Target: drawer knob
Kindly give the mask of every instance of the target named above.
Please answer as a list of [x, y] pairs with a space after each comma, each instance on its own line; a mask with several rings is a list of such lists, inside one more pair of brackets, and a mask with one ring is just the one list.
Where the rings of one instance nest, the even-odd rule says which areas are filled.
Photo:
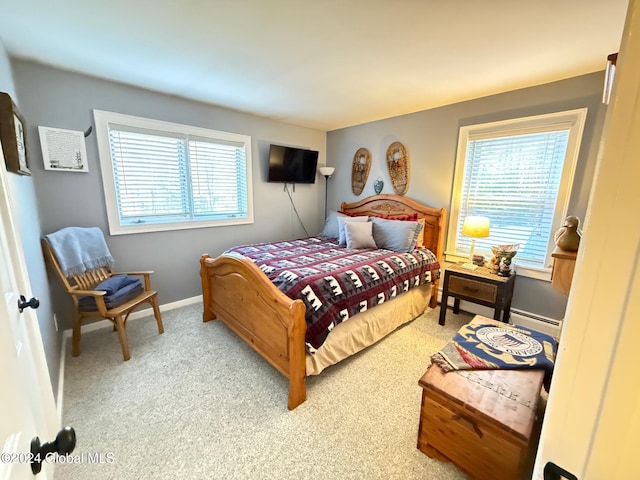
[[463, 420], [470, 424], [473, 429], [480, 439], [483, 437], [483, 433], [478, 426], [474, 419], [466, 415], [460, 414], [454, 414], [452, 417], [453, 420]]

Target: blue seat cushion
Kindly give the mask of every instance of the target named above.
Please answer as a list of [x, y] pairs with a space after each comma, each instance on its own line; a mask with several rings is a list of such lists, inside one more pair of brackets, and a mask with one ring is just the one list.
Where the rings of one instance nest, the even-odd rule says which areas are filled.
[[[144, 287], [140, 278], [126, 275], [114, 275], [95, 286], [93, 290], [101, 290], [107, 293], [103, 296], [107, 309], [112, 309], [134, 298], [144, 291]], [[80, 297], [79, 304], [80, 311], [93, 311], [97, 310], [96, 299], [92, 296]]]

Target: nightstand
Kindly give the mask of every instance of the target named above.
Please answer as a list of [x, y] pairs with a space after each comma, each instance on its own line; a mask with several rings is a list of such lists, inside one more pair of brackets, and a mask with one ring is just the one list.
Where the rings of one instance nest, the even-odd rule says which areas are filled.
[[499, 320], [502, 313], [502, 322], [508, 322], [516, 274], [513, 264], [510, 277], [501, 277], [488, 267], [479, 267], [475, 270], [466, 269], [460, 264], [453, 264], [446, 267], [444, 278], [439, 323], [444, 326], [447, 308], [447, 301], [449, 296], [455, 297], [453, 309], [454, 314], [459, 313], [460, 300], [463, 300], [493, 308], [495, 320]]

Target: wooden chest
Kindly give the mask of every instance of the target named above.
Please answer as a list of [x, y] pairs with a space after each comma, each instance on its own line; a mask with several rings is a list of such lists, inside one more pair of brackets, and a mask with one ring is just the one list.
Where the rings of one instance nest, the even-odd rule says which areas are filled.
[[541, 414], [538, 410], [540, 394], [544, 373], [540, 370], [483, 370], [444, 372], [439, 366], [431, 365], [419, 381], [423, 391], [418, 437], [418, 448], [430, 457], [452, 462], [475, 479], [506, 480], [530, 479], [540, 430]]

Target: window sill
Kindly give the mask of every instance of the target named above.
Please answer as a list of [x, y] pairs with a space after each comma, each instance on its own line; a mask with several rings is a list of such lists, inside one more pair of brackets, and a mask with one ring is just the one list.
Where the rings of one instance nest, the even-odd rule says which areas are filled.
[[118, 219], [113, 219], [113, 227], [110, 223], [110, 235], [116, 235], [133, 234], [157, 232], [176, 230], [181, 230], [213, 227], [237, 225], [252, 224], [254, 219], [250, 217], [251, 218], [201, 221], [194, 221], [174, 223], [141, 224], [133, 225], [118, 225]]

